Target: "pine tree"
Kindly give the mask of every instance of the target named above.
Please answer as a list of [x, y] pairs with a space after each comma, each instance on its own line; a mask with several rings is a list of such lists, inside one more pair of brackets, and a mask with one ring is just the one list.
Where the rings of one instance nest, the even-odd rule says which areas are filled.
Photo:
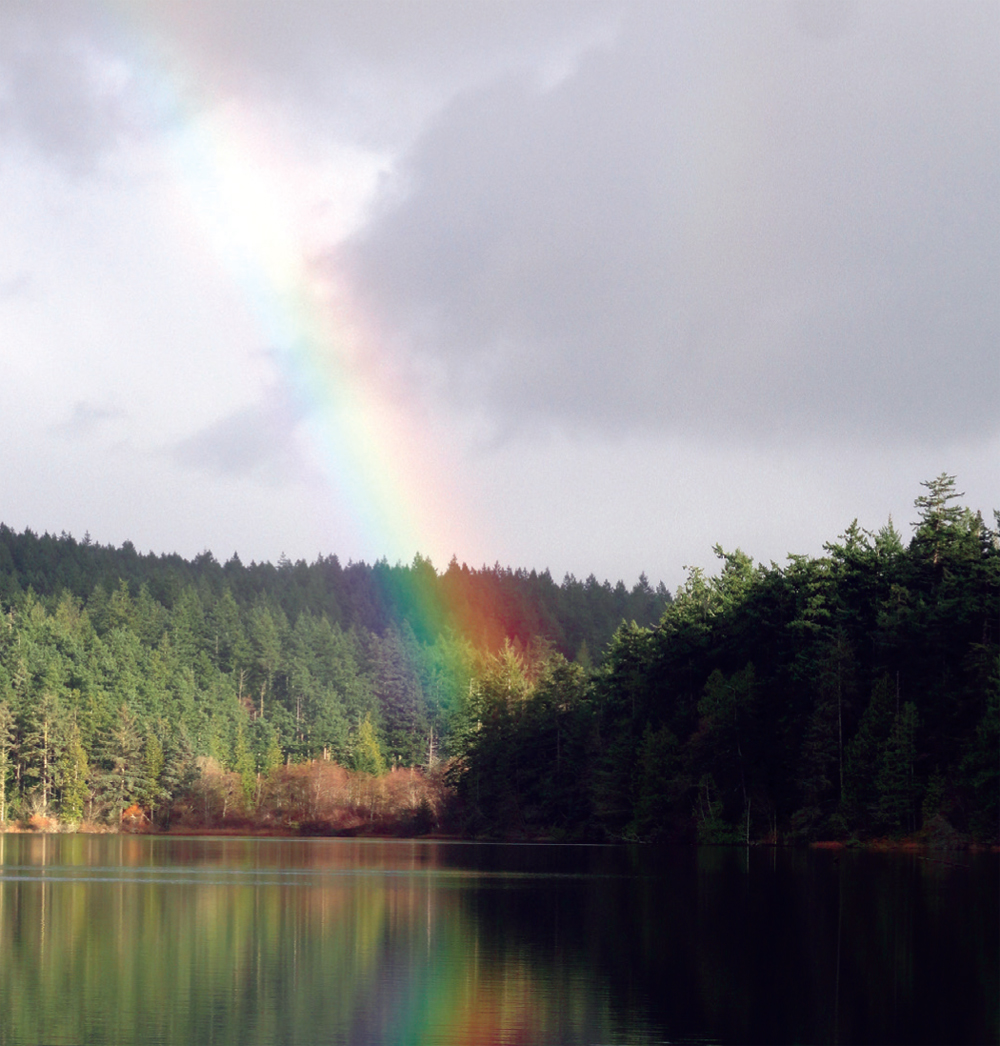
[[927, 489], [927, 494], [917, 497], [914, 503], [919, 512], [919, 520], [913, 524], [916, 529], [910, 548], [919, 556], [937, 566], [962, 535], [962, 522], [968, 511], [960, 506], [949, 503], [965, 495], [955, 491], [956, 477], [943, 473], [934, 479], [920, 484]]
[[890, 832], [911, 831], [915, 830], [914, 811], [916, 792], [914, 773], [916, 758], [915, 740], [918, 721], [916, 706], [911, 702], [906, 702], [896, 717], [880, 761], [876, 786], [878, 797], [876, 812], [879, 827]]
[[83, 816], [85, 803], [90, 795], [88, 757], [82, 741], [81, 732], [75, 715], [67, 731], [65, 744], [57, 759], [55, 782], [60, 795], [60, 814], [66, 821], [79, 822]]
[[354, 749], [354, 770], [378, 776], [386, 773], [386, 765], [369, 712], [359, 724], [357, 738]]
[[23, 733], [20, 754], [25, 776], [35, 782], [31, 789], [41, 816], [47, 816], [55, 785], [57, 759], [59, 751], [60, 729], [60, 703], [52, 693], [45, 692], [34, 708], [29, 712]]
[[248, 811], [253, 807], [257, 781], [257, 771], [256, 762], [247, 739], [244, 723], [240, 722], [237, 727], [233, 753], [233, 769], [239, 775], [244, 799], [244, 808]]
[[7, 815], [7, 781], [12, 763], [11, 756], [14, 744], [15, 734], [14, 730], [15, 722], [14, 717], [9, 705], [6, 701], [0, 701], [0, 830], [5, 823]]
[[170, 804], [189, 792], [199, 777], [199, 772], [190, 738], [182, 725], [168, 740], [161, 777], [164, 804]]
[[149, 808], [151, 821], [155, 819], [157, 809], [168, 797], [162, 781], [165, 764], [165, 756], [162, 744], [156, 729], [150, 728], [143, 745], [142, 760], [142, 778], [140, 796], [142, 802]]
[[114, 824], [120, 823], [124, 810], [141, 794], [144, 783], [144, 768], [142, 754], [142, 743], [135, 718], [123, 704], [104, 751], [104, 770], [98, 777], [98, 791], [113, 817]]
[[845, 749], [845, 787], [841, 805], [841, 811], [845, 824], [853, 830], [871, 827], [875, 819], [878, 797], [876, 782], [879, 764], [894, 720], [894, 690], [888, 676], [882, 676], [873, 686], [870, 700], [863, 714], [857, 730]]
[[374, 684], [382, 719], [386, 743], [393, 760], [405, 764], [418, 763], [423, 753], [423, 741], [426, 731], [426, 714], [424, 697], [415, 667], [419, 646], [411, 630], [406, 625], [404, 637], [394, 628], [388, 629], [380, 641], [376, 639], [374, 654], [375, 679]]

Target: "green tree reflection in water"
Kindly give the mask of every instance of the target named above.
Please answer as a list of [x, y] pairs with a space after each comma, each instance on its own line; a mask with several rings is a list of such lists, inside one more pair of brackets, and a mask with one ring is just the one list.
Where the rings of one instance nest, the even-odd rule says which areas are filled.
[[269, 840], [0, 834], [0, 1043], [560, 1043], [684, 1041], [747, 1042], [977, 1042], [997, 1040], [1000, 939], [996, 855], [911, 855], [731, 848], [521, 847], [359, 840]]
[[483, 874], [437, 868], [434, 844], [230, 840], [0, 835], [0, 1040], [6, 1043], [145, 1042], [153, 1043], [476, 1042], [581, 1042], [635, 1037], [613, 1019], [607, 998], [584, 969], [537, 969], [526, 956], [512, 953], [501, 963], [482, 945], [465, 893]]

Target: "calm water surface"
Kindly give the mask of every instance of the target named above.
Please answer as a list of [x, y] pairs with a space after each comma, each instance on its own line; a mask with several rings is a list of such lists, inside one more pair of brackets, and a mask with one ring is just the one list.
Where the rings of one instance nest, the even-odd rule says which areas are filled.
[[917, 856], [811, 851], [488, 845], [433, 842], [0, 835], [0, 1044], [145, 1043], [358, 1043], [997, 1042], [1000, 1035], [1000, 870], [997, 855]]

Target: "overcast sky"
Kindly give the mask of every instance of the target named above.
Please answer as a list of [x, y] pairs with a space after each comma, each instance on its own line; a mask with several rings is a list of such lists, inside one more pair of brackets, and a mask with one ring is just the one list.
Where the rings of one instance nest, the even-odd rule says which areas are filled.
[[992, 2], [546, 3], [213, 1], [100, 3], [0, 0], [0, 517], [6, 524], [165, 552], [275, 561], [279, 557], [409, 560], [418, 549], [443, 569], [450, 557], [633, 582], [641, 571], [675, 589], [689, 564], [713, 568], [715, 542], [765, 561], [818, 552], [854, 519], [875, 530], [891, 516], [907, 538], [920, 482], [947, 470], [984, 515], [1000, 505], [1000, 5]]

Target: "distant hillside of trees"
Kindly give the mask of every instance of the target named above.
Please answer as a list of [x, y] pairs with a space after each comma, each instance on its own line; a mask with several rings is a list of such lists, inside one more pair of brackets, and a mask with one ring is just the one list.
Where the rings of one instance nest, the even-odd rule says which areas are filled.
[[335, 554], [307, 564], [304, 560], [244, 565], [236, 554], [222, 565], [207, 551], [189, 561], [178, 555], [139, 554], [128, 540], [119, 548], [94, 544], [87, 535], [81, 542], [68, 535], [17, 533], [0, 522], [0, 604], [14, 604], [29, 590], [43, 602], [68, 592], [85, 608], [98, 631], [102, 631], [108, 600], [123, 584], [131, 597], [154, 601], [169, 615], [178, 604], [195, 597], [206, 614], [227, 594], [244, 617], [254, 605], [265, 605], [294, 625], [302, 613], [325, 618], [333, 625], [379, 634], [408, 625], [420, 643], [430, 643], [449, 630], [467, 639], [478, 649], [497, 649], [507, 640], [524, 648], [542, 639], [567, 657], [598, 657], [622, 620], [646, 624], [655, 623], [672, 597], [661, 582], [653, 590], [644, 573], [630, 590], [622, 583], [599, 582], [592, 573], [584, 582], [568, 574], [558, 586], [549, 573], [495, 566], [472, 569], [453, 558], [442, 574], [418, 554], [411, 565], [353, 562], [343, 566]]
[[277, 566], [151, 555], [0, 528], [0, 820], [139, 821], [286, 826], [296, 830], [432, 830], [445, 820], [466, 835], [518, 838], [748, 842], [919, 835], [944, 846], [1000, 836], [1000, 523], [961, 505], [953, 476], [943, 475], [923, 485], [909, 542], [890, 523], [873, 533], [853, 524], [818, 557], [792, 556], [780, 567], [716, 547], [720, 568], [714, 578], [694, 569], [672, 600], [663, 587], [611, 585], [493, 567], [473, 570], [453, 562], [440, 574], [420, 556], [409, 566], [280, 561]]
[[223, 565], [207, 552], [189, 562], [179, 556], [140, 555], [130, 543], [114, 549], [71, 537], [17, 533], [0, 524], [0, 821], [16, 816], [116, 819], [134, 803], [162, 816], [210, 767], [217, 783], [237, 774], [245, 801], [221, 804], [226, 813], [264, 800], [261, 781], [279, 765], [317, 759], [373, 775], [393, 766], [434, 765], [453, 754], [454, 721], [486, 659], [504, 648], [530, 659], [569, 658], [589, 670], [623, 620], [654, 624], [671, 598], [662, 584], [654, 591], [644, 576], [631, 588], [568, 576], [558, 586], [547, 572], [461, 566], [454, 560], [441, 575], [420, 555], [409, 565], [342, 563], [335, 557], [244, 566], [236, 556]]

